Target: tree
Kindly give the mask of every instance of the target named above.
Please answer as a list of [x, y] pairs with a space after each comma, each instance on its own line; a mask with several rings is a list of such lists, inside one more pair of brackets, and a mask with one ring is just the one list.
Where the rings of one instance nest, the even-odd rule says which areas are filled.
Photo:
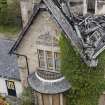
[[7, 8], [8, 4], [7, 6], [7, 0], [0, 0], [0, 24], [5, 25], [6, 25], [7, 19]]
[[0, 0], [0, 32], [6, 33], [10, 34], [9, 33], [13, 35], [17, 33], [20, 29], [22, 25], [21, 17], [20, 6], [19, 0]]
[[21, 26], [21, 14], [20, 10], [21, 12], [20, 8], [20, 4], [18, 0], [14, 0], [10, 3], [8, 3], [8, 7], [7, 18], [7, 24], [13, 26]]
[[0, 0], [0, 25], [9, 25], [14, 26], [21, 25], [21, 16], [20, 9], [20, 5], [18, 0], [14, 0], [9, 3], [8, 4], [7, 0]]
[[67, 94], [69, 101], [68, 100], [68, 105], [98, 105], [99, 98], [102, 93], [105, 89], [105, 81], [104, 77], [105, 69], [105, 50], [99, 57], [99, 62], [97, 67], [92, 68], [87, 66], [81, 58], [79, 54], [75, 51], [71, 45], [70, 41], [66, 38], [65, 39], [64, 34], [62, 34], [62, 36], [60, 40], [61, 56], [61, 71], [69, 82], [70, 82], [71, 86], [72, 86], [68, 94]]

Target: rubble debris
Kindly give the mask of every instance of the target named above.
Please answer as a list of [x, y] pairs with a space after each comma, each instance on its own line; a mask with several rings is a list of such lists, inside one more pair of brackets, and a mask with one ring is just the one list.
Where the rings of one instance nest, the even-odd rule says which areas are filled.
[[[95, 65], [89, 65], [91, 66], [95, 66], [97, 65], [97, 61], [96, 59], [99, 54], [105, 49], [105, 17], [104, 15], [100, 16], [97, 16], [93, 15], [95, 16], [90, 15], [92, 16], [82, 17], [82, 18], [78, 20], [79, 16], [78, 15], [78, 19], [77, 16], [75, 17], [77, 21], [74, 22], [78, 23], [78, 28], [81, 34], [84, 46], [84, 48], [83, 53], [82, 51], [84, 57], [88, 60], [93, 61], [91, 60], [96, 60], [96, 64]], [[90, 63], [92, 64], [92, 62]]]
[[[82, 49], [79, 49], [81, 56], [84, 60], [87, 65], [91, 67], [96, 67], [98, 63], [97, 57], [105, 48], [105, 15], [101, 15], [97, 16], [93, 14], [90, 15], [90, 14], [86, 16], [81, 15], [81, 16], [77, 14], [73, 13], [72, 13], [71, 9], [70, 9], [68, 4], [69, 4], [66, 0], [62, 0], [65, 2], [62, 2], [61, 4], [62, 11], [63, 11], [65, 15], [67, 11], [67, 13], [66, 17], [67, 16], [69, 20], [68, 21], [74, 24], [71, 24], [74, 29], [76, 33], [78, 38], [76, 39], [81, 40], [83, 47]], [[63, 3], [63, 7], [62, 4], [62, 3]]]

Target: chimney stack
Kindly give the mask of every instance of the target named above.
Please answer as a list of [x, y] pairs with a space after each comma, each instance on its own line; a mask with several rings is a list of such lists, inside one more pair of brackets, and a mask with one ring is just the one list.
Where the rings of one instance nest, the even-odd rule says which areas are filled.
[[33, 7], [34, 5], [33, 0], [20, 0], [21, 13], [23, 26], [24, 27], [27, 23], [29, 19], [29, 18], [31, 15], [33, 11]]

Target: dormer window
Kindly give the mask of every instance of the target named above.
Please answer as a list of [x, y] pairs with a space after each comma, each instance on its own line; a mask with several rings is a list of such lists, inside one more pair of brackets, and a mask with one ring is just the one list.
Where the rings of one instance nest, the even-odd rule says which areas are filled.
[[54, 68], [53, 61], [53, 55], [51, 51], [46, 51], [46, 57], [47, 69], [53, 69]]

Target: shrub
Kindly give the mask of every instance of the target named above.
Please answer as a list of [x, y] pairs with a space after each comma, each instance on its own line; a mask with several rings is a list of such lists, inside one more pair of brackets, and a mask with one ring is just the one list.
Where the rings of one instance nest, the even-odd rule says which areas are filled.
[[21, 98], [21, 102], [22, 100], [21, 105], [32, 105], [32, 92], [31, 88], [27, 87], [29, 88], [24, 88]]

